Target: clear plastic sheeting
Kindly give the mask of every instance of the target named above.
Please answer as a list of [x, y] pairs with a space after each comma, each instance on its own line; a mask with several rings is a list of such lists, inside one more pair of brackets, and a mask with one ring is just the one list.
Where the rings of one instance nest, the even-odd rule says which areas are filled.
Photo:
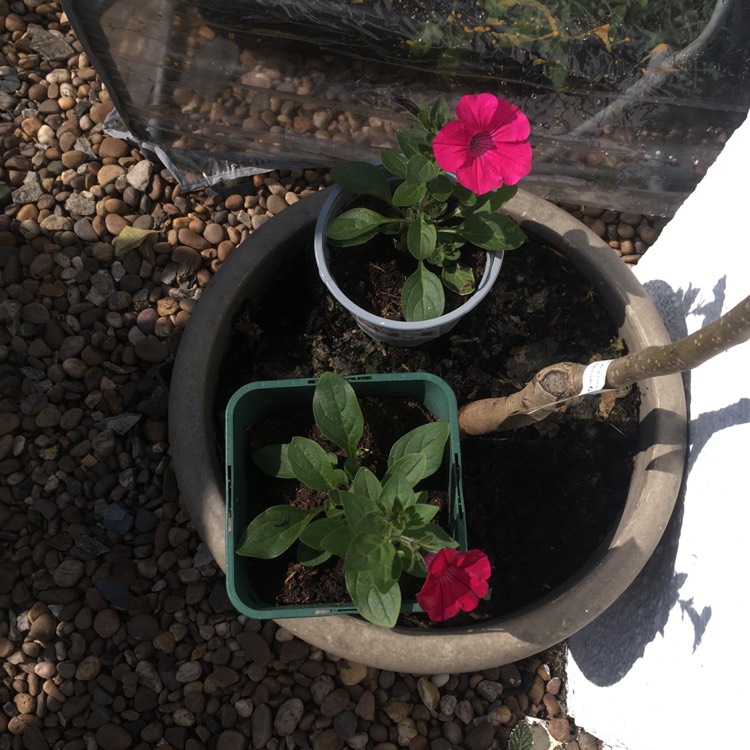
[[216, 0], [62, 0], [68, 17], [112, 96], [123, 127], [142, 147], [155, 151], [187, 190], [275, 168], [330, 166], [340, 159], [376, 159], [381, 148], [394, 146], [394, 132], [409, 121], [401, 97], [417, 102], [443, 95], [453, 105], [463, 94], [489, 91], [518, 103], [533, 124], [534, 167], [524, 186], [547, 198], [669, 216], [690, 192], [750, 108], [750, 0], [677, 0], [650, 4], [635, 0]]

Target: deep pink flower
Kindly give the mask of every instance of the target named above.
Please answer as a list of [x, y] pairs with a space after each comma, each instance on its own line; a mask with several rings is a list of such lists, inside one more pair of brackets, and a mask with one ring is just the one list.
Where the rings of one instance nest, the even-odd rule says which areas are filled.
[[433, 151], [438, 165], [447, 172], [453, 172], [460, 184], [479, 195], [506, 185], [513, 185], [530, 172], [532, 153], [527, 139], [530, 133], [529, 121], [516, 105], [489, 93], [463, 96], [456, 108], [457, 120], [450, 121], [438, 132], [433, 142]]
[[491, 567], [487, 556], [479, 550], [460, 551], [453, 549], [443, 548], [433, 555], [426, 555], [428, 572], [426, 580], [421, 590], [416, 596], [417, 602], [432, 620], [437, 622], [446, 620], [456, 615], [460, 610], [468, 612], [476, 608], [479, 601], [487, 592], [489, 588], [487, 581], [491, 572]]

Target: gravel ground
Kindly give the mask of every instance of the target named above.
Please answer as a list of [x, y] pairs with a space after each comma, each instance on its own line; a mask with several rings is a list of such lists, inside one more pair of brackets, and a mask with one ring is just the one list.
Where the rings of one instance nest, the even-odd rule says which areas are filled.
[[[601, 745], [565, 715], [563, 661], [540, 658], [475, 674], [416, 676], [391, 673], [341, 661], [296, 639], [279, 626], [238, 617], [227, 600], [223, 577], [182, 510], [169, 456], [166, 395], [158, 377], [158, 365], [171, 360], [202, 289], [237, 245], [283, 208], [328, 183], [320, 171], [278, 172], [184, 196], [168, 172], [128, 143], [102, 134], [102, 123], [112, 104], [56, 2], [0, 0], [0, 384], [0, 748], [177, 748], [271, 748], [448, 750], [452, 746], [478, 750], [501, 747], [512, 725], [523, 715], [547, 718], [550, 733], [572, 750], [593, 750]], [[632, 264], [658, 236], [660, 220], [568, 205]], [[118, 248], [115, 239], [125, 226], [158, 230], [153, 250]]]

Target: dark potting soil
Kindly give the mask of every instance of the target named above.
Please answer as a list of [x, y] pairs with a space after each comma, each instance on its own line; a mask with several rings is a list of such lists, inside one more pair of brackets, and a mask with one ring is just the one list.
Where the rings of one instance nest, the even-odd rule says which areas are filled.
[[[401, 307], [401, 290], [406, 280], [417, 268], [417, 261], [411, 254], [395, 249], [391, 238], [379, 235], [362, 246], [340, 248], [330, 247], [330, 270], [338, 285], [347, 297], [363, 309], [390, 320], [404, 320]], [[462, 253], [459, 264], [473, 271], [475, 290], [483, 277], [486, 263], [486, 251], [468, 247]], [[445, 313], [453, 311], [471, 299], [471, 295], [460, 295], [444, 288], [445, 298]], [[427, 269], [440, 276], [440, 269], [427, 263]]]
[[[427, 371], [446, 379], [456, 394], [459, 406], [474, 399], [507, 395], [522, 387], [540, 368], [558, 361], [586, 362], [621, 356], [625, 351], [592, 286], [581, 277], [566, 258], [533, 236], [524, 246], [507, 254], [492, 293], [448, 334], [431, 343], [411, 349], [378, 344], [361, 332], [320, 283], [310, 247], [265, 298], [249, 301], [237, 317], [232, 343], [222, 367], [217, 395], [217, 434], [223, 435], [223, 409], [234, 390], [253, 380], [316, 376], [329, 369], [344, 374], [376, 372]], [[603, 394], [568, 404], [562, 412], [525, 429], [462, 440], [463, 476], [470, 546], [484, 549], [493, 564], [491, 600], [482, 603], [472, 618], [504, 615], [538, 599], [574, 575], [608, 537], [625, 504], [634, 453], [637, 449], [638, 393], [634, 388], [625, 394]]]

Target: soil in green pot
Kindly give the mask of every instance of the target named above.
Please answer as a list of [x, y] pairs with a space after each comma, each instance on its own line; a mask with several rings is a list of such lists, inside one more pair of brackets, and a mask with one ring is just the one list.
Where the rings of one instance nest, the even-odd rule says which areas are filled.
[[[221, 436], [224, 405], [235, 389], [252, 380], [315, 376], [329, 369], [343, 374], [375, 372], [428, 371], [448, 381], [456, 394], [459, 405], [478, 398], [506, 395], [522, 387], [540, 368], [557, 361], [589, 362], [592, 356], [605, 359], [622, 355], [624, 349], [595, 292], [564, 256], [533, 236], [523, 247], [506, 254], [500, 276], [489, 297], [447, 335], [413, 350], [376, 343], [358, 329], [347, 312], [337, 305], [318, 280], [311, 247], [284, 278], [284, 296], [271, 284], [266, 300], [249, 301], [236, 319], [234, 339], [221, 370], [221, 383], [216, 405], [217, 433]], [[638, 392], [634, 389], [621, 398], [608, 394], [585, 398], [535, 426], [462, 441], [463, 474], [470, 547], [483, 548], [493, 562], [492, 597], [474, 614], [479, 617], [500, 616], [536, 600], [571, 577], [609, 536], [625, 504], [638, 433]]]

